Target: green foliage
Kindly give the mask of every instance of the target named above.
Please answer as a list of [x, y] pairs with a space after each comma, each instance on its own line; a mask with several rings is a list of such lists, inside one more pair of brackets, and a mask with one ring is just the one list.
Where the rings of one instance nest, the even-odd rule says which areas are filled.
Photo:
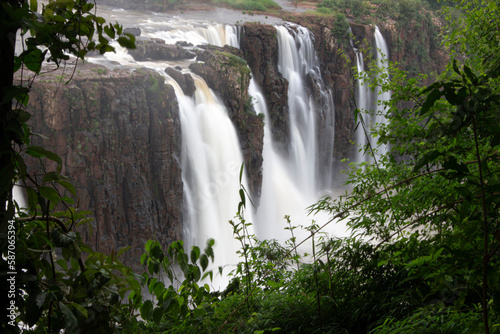
[[[167, 322], [165, 329], [180, 326], [185, 322], [189, 322], [205, 314], [207, 305], [214, 297], [210, 292], [209, 284], [201, 284], [202, 280], [209, 276], [211, 280], [213, 276], [212, 271], [206, 271], [209, 265], [209, 260], [214, 260], [213, 246], [215, 240], [209, 239], [203, 253], [197, 246], [193, 246], [189, 254], [185, 253], [182, 241], [176, 241], [171, 244], [164, 253], [158, 241], [149, 240], [144, 247], [146, 251], [141, 258], [141, 264], [147, 269], [143, 277], [143, 284], [153, 299], [145, 301], [140, 308], [141, 316], [144, 320], [154, 322], [157, 326], [162, 320]], [[140, 293], [131, 296], [132, 299], [140, 297]], [[168, 279], [168, 286], [165, 285]]]
[[280, 10], [281, 6], [272, 0], [212, 0], [216, 4], [221, 4], [226, 5], [232, 8], [243, 10], [256, 11], [273, 11]]
[[391, 0], [378, 0], [372, 2], [376, 3], [375, 11], [378, 16], [384, 18], [392, 18], [397, 20], [399, 24], [403, 24], [410, 21], [414, 20], [418, 20], [422, 19], [423, 12], [425, 11], [428, 6], [428, 3], [422, 0], [403, 0], [399, 1]]
[[342, 0], [338, 1], [330, 0], [324, 0], [317, 5], [319, 12], [325, 13], [325, 9], [329, 11], [330, 13], [337, 12], [343, 13], [351, 17], [359, 18], [364, 16], [368, 14], [369, 10], [369, 6], [367, 1], [359, 0]]

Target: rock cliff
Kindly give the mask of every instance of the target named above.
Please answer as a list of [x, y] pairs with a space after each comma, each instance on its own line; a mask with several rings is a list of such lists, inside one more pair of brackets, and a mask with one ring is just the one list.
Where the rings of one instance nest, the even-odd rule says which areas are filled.
[[80, 208], [93, 211], [93, 233], [82, 231], [83, 237], [95, 250], [105, 252], [127, 246], [132, 247], [128, 254], [128, 263], [136, 268], [145, 243], [148, 239], [155, 238], [165, 245], [181, 237], [183, 187], [179, 162], [181, 143], [181, 132], [176, 98], [172, 87], [164, 84], [164, 78], [152, 71], [142, 70], [135, 71], [121, 70], [111, 71], [95, 65], [89, 64], [78, 67], [79, 72], [68, 85], [61, 85], [57, 72], [39, 77], [32, 90], [30, 104], [33, 116], [32, 123], [33, 131], [48, 136], [45, 141], [35, 137], [34, 142], [56, 152], [63, 158], [63, 175], [68, 176], [78, 190]]

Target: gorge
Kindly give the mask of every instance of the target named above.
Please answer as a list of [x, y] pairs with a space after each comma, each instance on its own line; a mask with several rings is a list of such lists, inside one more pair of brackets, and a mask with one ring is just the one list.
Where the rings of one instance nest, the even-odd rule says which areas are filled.
[[[294, 225], [309, 225], [311, 218], [305, 217], [305, 208], [313, 203], [323, 194], [333, 191], [342, 184], [338, 171], [347, 167], [340, 161], [347, 158], [360, 160], [352, 141], [360, 137], [354, 133], [354, 98], [360, 108], [375, 108], [377, 94], [356, 83], [351, 68], [360, 55], [354, 50], [372, 48], [372, 58], [379, 60], [376, 50], [381, 40], [386, 39], [389, 59], [401, 61], [403, 66], [419, 66], [423, 73], [441, 69], [446, 60], [443, 55], [429, 47], [420, 55], [408, 48], [416, 40], [431, 41], [433, 32], [424, 26], [419, 36], [414, 35], [415, 27], [404, 27], [391, 21], [379, 23], [379, 27], [351, 22], [354, 49], [344, 35], [336, 36], [334, 18], [308, 15], [287, 18], [292, 22], [222, 24], [210, 21], [191, 21], [159, 14], [150, 19], [139, 12], [133, 12], [134, 17], [141, 17], [129, 28], [141, 28], [136, 50], [122, 50], [115, 55], [90, 57], [88, 63], [78, 66], [75, 77], [65, 86], [58, 72], [41, 75], [31, 90], [32, 130], [49, 138], [39, 143], [63, 157], [63, 173], [74, 181], [79, 191], [79, 206], [94, 211], [93, 234], [86, 230], [84, 239], [99, 251], [105, 252], [132, 245], [127, 257], [130, 265], [136, 266], [147, 239], [157, 239], [163, 246], [182, 238], [189, 245], [201, 245], [211, 236], [225, 249], [215, 255], [224, 263], [235, 263], [237, 249], [228, 220], [233, 219], [238, 206], [240, 186], [238, 180], [241, 163], [245, 165], [244, 184], [256, 208], [249, 206], [245, 215], [259, 238], [275, 238], [283, 241], [284, 214], [290, 214]], [[123, 12], [108, 10], [119, 19]], [[340, 227], [335, 233], [340, 236], [345, 231]], [[421, 62], [424, 57], [433, 61]]]

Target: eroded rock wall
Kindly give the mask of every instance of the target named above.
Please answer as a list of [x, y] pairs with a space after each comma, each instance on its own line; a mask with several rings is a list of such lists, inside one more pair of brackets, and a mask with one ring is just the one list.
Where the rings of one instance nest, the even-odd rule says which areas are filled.
[[265, 95], [269, 110], [270, 122], [272, 131], [273, 139], [277, 145], [284, 151], [288, 150], [289, 134], [289, 115], [287, 103], [288, 99], [288, 82], [281, 74], [278, 70], [277, 64], [278, 52], [278, 43], [276, 30], [274, 26], [255, 23], [245, 23], [243, 26], [241, 42], [241, 49], [256, 82], [263, 91]]
[[127, 252], [127, 263], [137, 268], [146, 240], [157, 239], [165, 246], [181, 237], [183, 187], [179, 161], [181, 145], [181, 131], [176, 97], [172, 87], [164, 83], [164, 78], [154, 72], [146, 70], [130, 71], [110, 71], [92, 64], [78, 67], [79, 72], [68, 85], [62, 85], [55, 74], [41, 76], [32, 88], [30, 107], [34, 116], [30, 122], [34, 132], [46, 135], [48, 140], [34, 139], [35, 143], [59, 154], [63, 160], [63, 175], [68, 176], [78, 190], [79, 204], [80, 209], [93, 211], [93, 233], [82, 231], [83, 238], [96, 250], [107, 253], [120, 247], [131, 246], [131, 250]]

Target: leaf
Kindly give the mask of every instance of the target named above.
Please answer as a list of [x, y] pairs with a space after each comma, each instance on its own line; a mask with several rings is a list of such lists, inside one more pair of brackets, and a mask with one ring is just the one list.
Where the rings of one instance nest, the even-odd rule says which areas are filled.
[[154, 309], [153, 314], [153, 321], [157, 324], [159, 324], [163, 316], [163, 308], [158, 307]]
[[77, 327], [77, 320], [75, 316], [71, 310], [62, 302], [59, 302], [58, 304], [61, 311], [63, 315], [63, 317], [68, 328], [73, 328]]
[[154, 295], [158, 297], [163, 295], [164, 291], [165, 291], [165, 287], [163, 282], [156, 282], [154, 288], [153, 286], [153, 291]]
[[36, 206], [38, 202], [38, 196], [34, 189], [30, 188], [26, 188], [26, 190], [28, 198], [28, 206], [31, 212], [32, 211], [36, 211]]
[[30, 10], [33, 12], [37, 12], [38, 6], [37, 0], [30, 0]]
[[119, 249], [116, 256], [118, 257], [122, 255], [122, 254], [127, 251], [132, 247], [130, 246], [126, 246], [128, 247], [123, 247]]
[[66, 189], [74, 196], [76, 196], [76, 188], [69, 182], [62, 180], [57, 180], [56, 182], [61, 185]]
[[191, 252], [191, 261], [194, 265], [199, 258], [200, 254], [200, 248], [196, 246], [193, 246]]
[[279, 286], [279, 284], [271, 280], [268, 280], [267, 283], [271, 288], [278, 288]]
[[200, 258], [200, 264], [203, 270], [204, 272], [208, 266], [209, 262], [207, 255], [203, 254], [202, 254]]
[[240, 169], [239, 177], [239, 181], [240, 185], [242, 183], [242, 179], [244, 167], [244, 163], [242, 163]]
[[124, 47], [128, 49], [136, 49], [135, 40], [135, 36], [134, 36], [130, 34], [126, 34], [127, 37], [122, 37], [124, 36], [119, 37], [117, 40], [120, 45], [120, 46]]
[[110, 38], [114, 39], [115, 37], [115, 31], [112, 25], [111, 24], [108, 26], [104, 26], [104, 31]]
[[143, 304], [140, 309], [141, 317], [145, 320], [150, 321], [152, 317], [153, 307], [152, 301], [150, 300], [146, 300]]
[[40, 309], [42, 308], [45, 302], [48, 295], [48, 292], [44, 291], [37, 295], [36, 300], [36, 306]]
[[60, 174], [54, 171], [46, 173], [43, 177], [43, 183], [47, 183], [61, 179], [62, 177]]
[[429, 163], [433, 161], [437, 158], [443, 154], [438, 151], [439, 150], [433, 150], [425, 153], [414, 166], [413, 171], [415, 172], [419, 170], [424, 166]]
[[71, 307], [72, 306], [86, 318], [88, 318], [88, 314], [87, 309], [86, 309], [81, 305], [77, 303], [70, 303]]
[[[23, 109], [17, 109], [12, 111], [17, 114], [16, 120], [21, 123], [25, 123], [26, 122], [31, 118], [31, 114]], [[23, 95], [27, 97], [25, 103], [19, 101], [25, 105], [26, 105], [29, 100], [29, 95], [25, 94]]]
[[48, 159], [57, 162], [58, 166], [62, 166], [62, 160], [60, 156], [59, 156], [55, 153], [47, 150], [41, 147], [33, 145], [31, 145], [27, 148], [26, 152], [27, 154], [36, 158], [46, 157]]
[[459, 173], [460, 174], [468, 174], [470, 173], [468, 167], [464, 164], [459, 164], [454, 156], [448, 156], [442, 166], [446, 168], [446, 169], [453, 170]]
[[427, 97], [426, 101], [423, 104], [420, 111], [420, 116], [424, 115], [429, 112], [430, 108], [434, 105], [437, 100], [440, 99], [443, 94], [439, 89], [439, 87], [430, 92], [430, 93]]
[[448, 90], [447, 89], [444, 93], [444, 96], [448, 102], [452, 105], [457, 106], [463, 104], [465, 99], [461, 96], [455, 93], [456, 92], [452, 89]]
[[49, 200], [54, 203], [58, 203], [60, 201], [60, 197], [56, 190], [54, 188], [46, 186], [40, 186], [39, 189], [40, 194], [45, 198]]
[[25, 66], [30, 70], [36, 73], [37, 74], [39, 74], [43, 62], [45, 58], [46, 51], [42, 52], [41, 50], [37, 48], [32, 48], [34, 49], [29, 49], [22, 53], [22, 59]]

